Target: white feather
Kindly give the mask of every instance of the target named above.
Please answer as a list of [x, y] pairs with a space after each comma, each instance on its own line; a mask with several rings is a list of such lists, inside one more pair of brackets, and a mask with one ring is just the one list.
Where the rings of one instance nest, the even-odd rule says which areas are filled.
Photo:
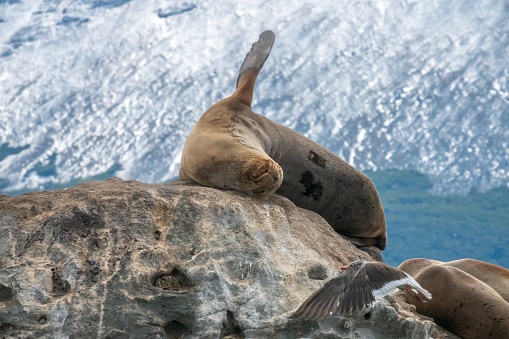
[[419, 283], [415, 281], [412, 277], [405, 273], [406, 277], [405, 278], [389, 282], [378, 289], [372, 291], [373, 296], [377, 299], [381, 298], [384, 296], [392, 294], [398, 291], [401, 286], [408, 285], [412, 286], [416, 290], [422, 293], [426, 298], [431, 299], [432, 297], [428, 291], [421, 287]]

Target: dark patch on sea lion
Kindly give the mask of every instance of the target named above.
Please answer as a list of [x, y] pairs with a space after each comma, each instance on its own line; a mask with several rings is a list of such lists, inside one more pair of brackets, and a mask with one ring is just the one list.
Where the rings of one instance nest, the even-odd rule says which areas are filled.
[[302, 178], [299, 182], [303, 184], [305, 188], [305, 191], [301, 193], [306, 196], [310, 196], [311, 197], [316, 201], [322, 196], [323, 191], [323, 187], [321, 182], [314, 182], [314, 176], [311, 171], [307, 171], [302, 174]]

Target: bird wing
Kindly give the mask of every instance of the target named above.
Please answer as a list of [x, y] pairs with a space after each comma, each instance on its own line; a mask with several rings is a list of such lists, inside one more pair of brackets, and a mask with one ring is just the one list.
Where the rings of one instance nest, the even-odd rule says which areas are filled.
[[335, 313], [349, 284], [353, 277], [353, 272], [343, 271], [340, 274], [329, 281], [306, 300], [295, 313], [296, 316], [307, 320], [314, 319]]
[[346, 290], [341, 301], [340, 306], [338, 313], [342, 315], [360, 310], [374, 303], [375, 297], [373, 296], [370, 284], [370, 278], [368, 275], [366, 270], [364, 269], [365, 264], [357, 273], [353, 278]]
[[325, 316], [337, 313], [341, 315], [355, 312], [373, 304], [376, 299], [394, 293], [401, 287], [408, 287], [422, 293], [427, 299], [431, 299], [431, 294], [420, 286], [413, 278], [406, 273], [381, 262], [366, 262], [358, 271], [348, 270], [342, 271], [339, 275], [328, 282], [305, 301], [295, 313], [295, 315], [306, 320], [319, 318]]
[[382, 262], [366, 262], [358, 271], [351, 281], [344, 293], [338, 313], [342, 315], [355, 312], [373, 304], [376, 298], [380, 298], [397, 292], [400, 287], [409, 286], [426, 292], [414, 279], [404, 272], [398, 269], [394, 268], [387, 264]]
[[[369, 262], [362, 267], [358, 275], [360, 275], [362, 270], [368, 278], [368, 285], [374, 298], [380, 298], [384, 296], [392, 294], [398, 291], [398, 289], [407, 286], [421, 292], [427, 299], [431, 299], [431, 294], [420, 286], [414, 279], [405, 272], [391, 266], [382, 262]], [[351, 284], [355, 283], [356, 276]]]

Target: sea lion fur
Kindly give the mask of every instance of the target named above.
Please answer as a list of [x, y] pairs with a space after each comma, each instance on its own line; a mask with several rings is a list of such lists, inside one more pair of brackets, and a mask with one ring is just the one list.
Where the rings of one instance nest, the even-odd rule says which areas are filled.
[[[411, 259], [402, 263], [399, 268], [409, 274], [425, 289], [433, 295], [433, 299], [424, 303], [406, 294], [406, 301], [416, 306], [417, 312], [430, 317], [438, 324], [464, 339], [475, 338], [509, 338], [509, 303], [503, 299], [497, 291], [479, 279], [456, 267], [447, 265], [449, 263], [442, 263], [425, 259]], [[452, 262], [456, 266], [462, 266], [456, 263]]]
[[297, 206], [314, 211], [320, 215], [341, 235], [358, 246], [377, 246], [383, 250], [386, 246], [387, 238], [383, 208], [375, 187], [368, 177], [322, 146], [294, 131], [252, 111], [251, 106], [256, 79], [271, 50], [276, 36], [271, 30], [261, 33], [258, 41], [254, 43], [239, 71], [236, 90], [231, 96], [216, 103], [206, 111], [196, 124], [186, 140], [183, 150], [180, 171], [180, 179], [191, 180], [205, 186], [241, 191], [255, 196], [264, 197], [276, 193], [289, 199]]

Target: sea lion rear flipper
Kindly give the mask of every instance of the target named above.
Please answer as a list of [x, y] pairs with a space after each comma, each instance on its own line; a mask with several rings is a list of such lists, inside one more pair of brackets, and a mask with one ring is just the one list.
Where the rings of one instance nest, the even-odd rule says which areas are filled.
[[246, 56], [244, 61], [239, 71], [237, 82], [237, 90], [231, 97], [236, 97], [243, 103], [250, 107], [251, 105], [255, 82], [258, 74], [269, 55], [275, 40], [275, 34], [270, 29], [260, 34], [258, 41], [253, 44], [251, 49]]

